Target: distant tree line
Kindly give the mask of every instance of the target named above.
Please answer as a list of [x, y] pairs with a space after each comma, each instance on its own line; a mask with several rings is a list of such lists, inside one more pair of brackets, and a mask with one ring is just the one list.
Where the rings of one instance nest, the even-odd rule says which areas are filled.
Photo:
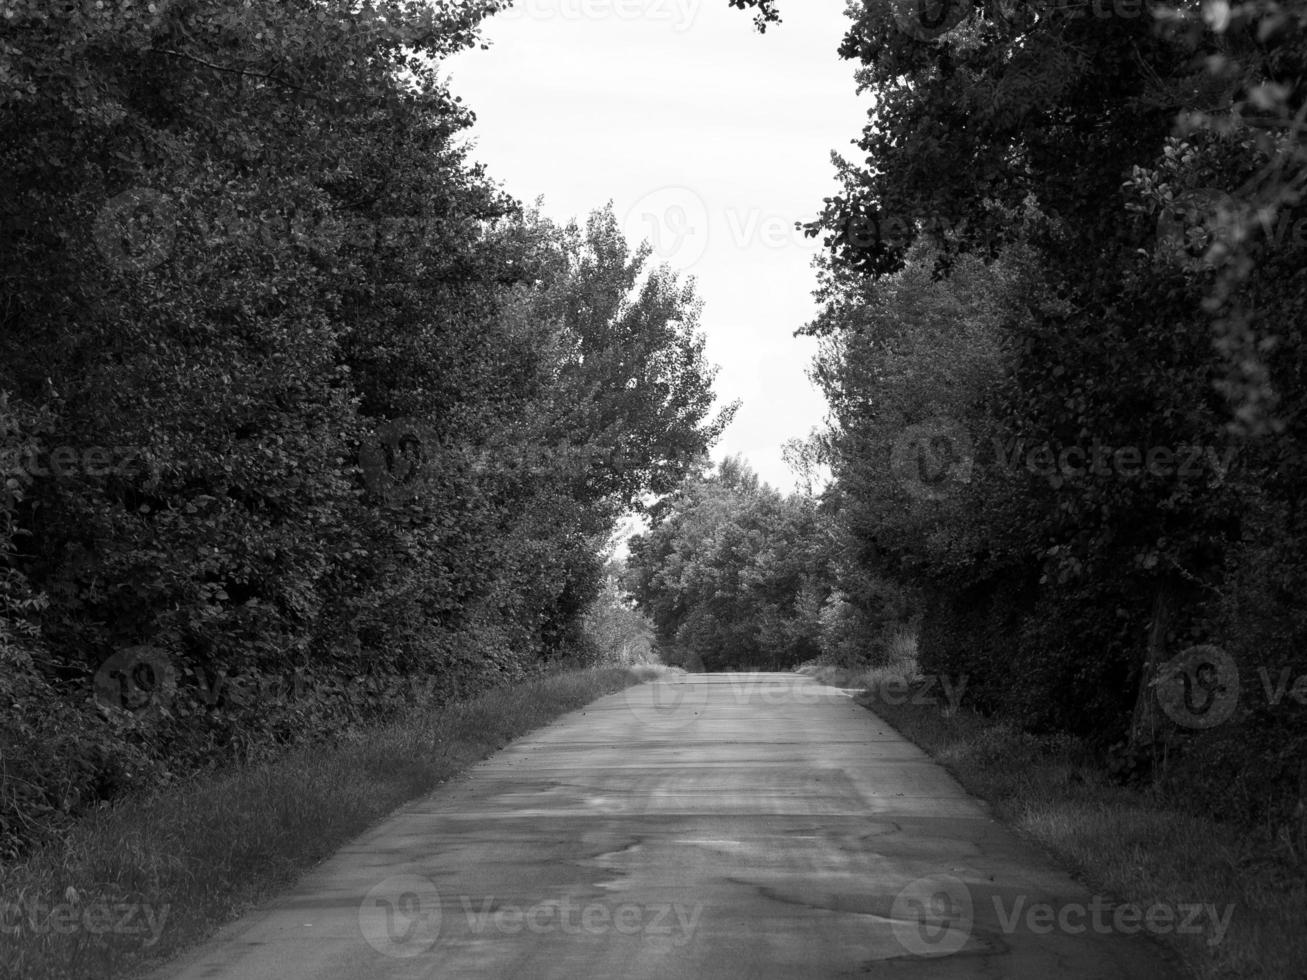
[[[805, 489], [786, 495], [767, 485], [739, 457], [728, 457], [717, 468], [688, 476], [680, 489], [649, 508], [650, 530], [631, 539], [624, 584], [653, 623], [665, 661], [694, 670], [787, 669], [817, 659], [831, 664], [860, 665], [885, 659], [893, 627], [906, 627], [911, 614], [902, 588], [883, 578], [868, 581], [866, 569], [846, 564], [842, 539], [845, 531], [826, 506]], [[793, 440], [795, 453], [816, 444]]]

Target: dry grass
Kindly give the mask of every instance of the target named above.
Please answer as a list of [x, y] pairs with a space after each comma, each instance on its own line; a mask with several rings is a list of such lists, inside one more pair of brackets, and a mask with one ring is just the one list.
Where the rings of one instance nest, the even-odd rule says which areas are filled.
[[[946, 766], [968, 791], [990, 802], [998, 815], [1060, 859], [1094, 892], [1141, 905], [1196, 903], [1234, 909], [1229, 930], [1220, 942], [1211, 946], [1208, 935], [1165, 935], [1195, 978], [1307, 978], [1307, 931], [1303, 927], [1307, 896], [1307, 868], [1289, 866], [1268, 841], [1247, 829], [1222, 824], [1201, 815], [1176, 811], [1146, 792], [1113, 784], [1072, 739], [1035, 737], [964, 708], [954, 711], [873, 697], [866, 702], [883, 719]], [[848, 679], [876, 691], [894, 672], [884, 669]], [[911, 677], [916, 671], [915, 662], [897, 665], [898, 679]]]
[[[520, 736], [599, 697], [653, 676], [655, 668], [563, 670], [439, 709], [416, 709], [396, 722], [349, 741], [292, 750], [268, 764], [207, 775], [148, 799], [128, 800], [79, 824], [64, 844], [37, 853], [19, 865], [0, 869], [0, 976], [36, 980], [80, 980], [134, 976], [212, 933], [217, 927], [293, 881], [295, 877], [403, 803], [421, 795]], [[42, 911], [58, 903], [66, 920]], [[124, 923], [140, 931], [126, 935]]]

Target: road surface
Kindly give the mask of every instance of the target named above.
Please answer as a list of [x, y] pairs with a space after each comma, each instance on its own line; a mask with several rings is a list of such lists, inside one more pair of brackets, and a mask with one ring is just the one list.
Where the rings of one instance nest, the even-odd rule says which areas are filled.
[[[815, 978], [861, 976], [909, 978], [1163, 978], [1180, 976], [1139, 921], [1097, 899], [992, 818], [948, 774], [845, 693], [793, 674], [689, 674], [639, 686], [602, 699], [511, 745], [434, 793], [403, 808], [304, 877], [293, 890], [157, 974], [175, 980], [393, 980], [401, 978]], [[1153, 909], [1151, 931], [1166, 931], [1165, 915]]]

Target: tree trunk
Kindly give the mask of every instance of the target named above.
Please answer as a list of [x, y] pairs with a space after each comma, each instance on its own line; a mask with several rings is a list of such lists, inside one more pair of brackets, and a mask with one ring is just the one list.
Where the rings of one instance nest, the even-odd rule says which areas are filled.
[[1166, 661], [1166, 635], [1174, 615], [1178, 592], [1175, 581], [1168, 577], [1159, 581], [1155, 594], [1154, 605], [1143, 666], [1140, 677], [1130, 730], [1129, 741], [1131, 747], [1153, 743], [1156, 731], [1158, 705], [1152, 689], [1159, 668]]

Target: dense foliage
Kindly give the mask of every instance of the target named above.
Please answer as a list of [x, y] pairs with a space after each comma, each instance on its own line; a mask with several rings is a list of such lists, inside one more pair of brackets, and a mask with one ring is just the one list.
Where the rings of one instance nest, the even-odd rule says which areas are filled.
[[[715, 471], [688, 477], [683, 486], [650, 509], [651, 529], [631, 540], [626, 579], [630, 592], [653, 621], [665, 659], [698, 670], [749, 669], [784, 669], [820, 657], [829, 662], [862, 663], [875, 657], [886, 627], [906, 615], [895, 589], [883, 581], [869, 581], [855, 568], [846, 568], [837, 530], [812, 495], [801, 491], [785, 496], [762, 482], [741, 459], [725, 459]], [[837, 583], [858, 589], [852, 596], [840, 590]]]
[[1124, 773], [1144, 773], [1212, 810], [1260, 820], [1301, 847], [1307, 825], [1307, 686], [1292, 687], [1307, 671], [1307, 528], [1304, 524], [1307, 271], [1304, 116], [1307, 112], [1307, 12], [1272, 0], [1168, 4], [869, 0], [851, 5], [853, 21], [840, 53], [859, 64], [859, 85], [876, 96], [856, 160], [838, 161], [843, 187], [810, 230], [829, 246], [823, 266], [822, 313], [808, 330], [823, 340], [813, 375], [831, 400], [829, 505], [861, 551], [858, 564], [914, 589], [922, 616], [921, 655], [925, 670], [967, 675], [977, 705], [1040, 730], [1068, 730], [1093, 740]]
[[439, 79], [440, 59], [477, 42], [477, 24], [501, 3], [175, 0], [61, 4], [8, 0], [0, 11], [0, 397], [0, 857], [105, 798], [294, 739], [322, 737], [391, 709], [401, 696], [448, 697], [516, 676], [570, 650], [603, 580], [602, 546], [621, 513], [673, 488], [728, 420], [715, 417], [694, 292], [624, 242], [610, 209], [562, 228], [509, 200], [468, 157], [461, 139], [473, 118]]

